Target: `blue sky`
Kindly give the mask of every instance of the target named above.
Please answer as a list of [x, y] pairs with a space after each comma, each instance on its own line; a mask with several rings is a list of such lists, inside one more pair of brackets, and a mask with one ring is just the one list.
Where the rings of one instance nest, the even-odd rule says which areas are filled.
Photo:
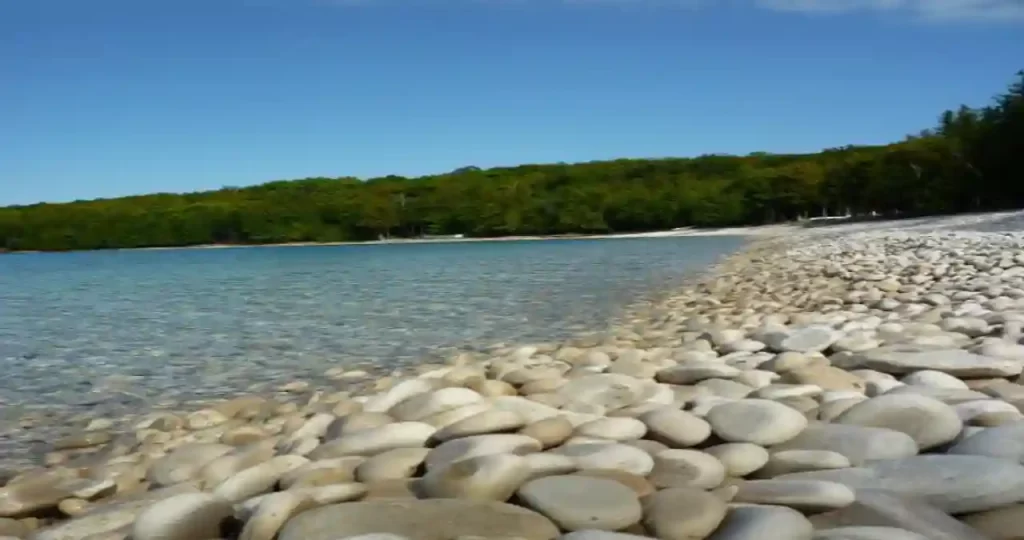
[[188, 191], [310, 176], [420, 175], [469, 165], [486, 166], [631, 157], [691, 156], [703, 153], [799, 152], [852, 143], [884, 143], [933, 125], [942, 109], [965, 103], [983, 105], [1024, 67], [1024, 4], [1018, 0], [0, 0], [0, 205], [114, 196], [159, 191]]

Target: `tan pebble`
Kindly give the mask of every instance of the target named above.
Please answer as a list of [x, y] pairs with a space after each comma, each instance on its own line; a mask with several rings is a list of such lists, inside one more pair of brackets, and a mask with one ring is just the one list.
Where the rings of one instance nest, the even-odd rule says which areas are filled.
[[472, 384], [467, 384], [466, 387], [475, 391], [485, 397], [514, 396], [518, 394], [514, 386], [504, 381], [488, 380], [482, 380]]
[[289, 454], [303, 456], [307, 456], [320, 446], [320, 439], [315, 437], [309, 437], [289, 442], [287, 443], [280, 453], [285, 454]]
[[458, 386], [471, 387], [470, 384], [478, 384], [486, 378], [485, 373], [481, 369], [465, 366], [457, 366], [448, 370], [442, 378], [445, 383], [454, 386]]
[[112, 436], [109, 432], [103, 431], [88, 431], [81, 433], [68, 436], [57, 440], [54, 444], [54, 449], [59, 450], [78, 449], [92, 447], [108, 443], [112, 440]]
[[549, 392], [547, 393], [540, 393], [532, 394], [523, 397], [529, 400], [556, 408], [562, 407], [568, 403], [568, 398], [564, 395], [559, 393]]
[[341, 367], [333, 367], [328, 369], [324, 372], [324, 376], [331, 379], [339, 379], [345, 373], [345, 369]]
[[202, 430], [222, 424], [228, 421], [228, 417], [221, 413], [213, 409], [203, 409], [189, 414], [186, 419], [186, 425], [191, 430]]
[[814, 364], [794, 369], [784, 373], [781, 379], [783, 383], [816, 385], [824, 390], [833, 390], [837, 391], [846, 390], [862, 392], [866, 391], [867, 383], [862, 379], [840, 368], [825, 364]]
[[184, 427], [185, 423], [183, 419], [171, 413], [153, 413], [145, 418], [134, 426], [134, 429], [138, 431], [147, 430], [152, 430], [168, 432], [176, 431]]
[[376, 412], [355, 412], [340, 417], [333, 421], [327, 430], [324, 438], [328, 441], [342, 437], [344, 435], [365, 429], [377, 427], [396, 422], [394, 418], [384, 413]]
[[590, 469], [588, 470], [579, 471], [573, 474], [592, 477], [603, 478], [614, 480], [630, 488], [641, 498], [656, 492], [656, 487], [644, 477], [624, 471], [615, 469]]
[[809, 420], [816, 420], [819, 415], [819, 403], [813, 398], [805, 396], [791, 396], [781, 398], [774, 400], [802, 413]]
[[286, 521], [295, 515], [305, 510], [318, 506], [316, 502], [309, 498], [292, 492], [281, 492], [268, 495], [262, 500], [252, 515], [246, 522], [239, 537], [239, 540], [273, 540]]
[[726, 502], [731, 502], [738, 493], [740, 488], [737, 479], [727, 479], [722, 485], [707, 492]]
[[313, 461], [283, 475], [280, 480], [281, 488], [288, 489], [295, 487], [307, 487], [354, 482], [355, 472], [359, 465], [366, 461], [366, 457], [356, 456], [344, 457]]
[[61, 501], [58, 505], [58, 509], [67, 516], [74, 517], [78, 516], [89, 510], [89, 503], [84, 500], [76, 498], [69, 498]]
[[134, 522], [131, 536], [132, 540], [194, 540], [202, 538], [212, 539], [220, 536], [224, 523], [231, 518], [232, 508], [229, 503], [211, 494], [199, 493], [188, 493], [174, 496], [155, 503], [142, 512]]
[[416, 499], [417, 497], [412, 488], [414, 479], [397, 479], [393, 480], [385, 480], [366, 484], [367, 490], [364, 500], [383, 499]]
[[359, 483], [346, 483], [342, 484], [337, 484], [312, 487], [302, 487], [289, 490], [311, 499], [319, 505], [334, 504], [344, 502], [349, 502], [363, 498], [368, 491], [366, 486]]
[[274, 455], [274, 445], [272, 440], [265, 440], [236, 450], [228, 454], [219, 457], [205, 464], [199, 471], [197, 476], [203, 486], [208, 489], [213, 489], [229, 478], [242, 471], [271, 459]]
[[355, 479], [360, 482], [367, 483], [372, 483], [381, 481], [408, 478], [416, 475], [417, 470], [421, 468], [426, 457], [430, 450], [426, 448], [397, 448], [368, 458], [355, 469]]
[[159, 445], [168, 443], [173, 437], [172, 433], [167, 432], [154, 429], [140, 429], [135, 432], [135, 436], [138, 441], [143, 444], [148, 444]]
[[43, 525], [40, 519], [36, 517], [27, 517], [19, 520], [19, 522], [27, 528], [32, 531], [37, 530]]
[[309, 460], [300, 456], [287, 455], [283, 456], [277, 456], [268, 461], [241, 471], [237, 473], [219, 485], [214, 491], [214, 495], [231, 502], [239, 502], [248, 498], [270, 491], [283, 475], [309, 462]]
[[291, 435], [304, 426], [306, 422], [305, 416], [295, 412], [293, 413], [285, 413], [288, 415], [284, 417], [284, 419], [282, 431], [284, 434]]
[[481, 402], [462, 406], [442, 411], [432, 415], [422, 418], [421, 421], [435, 427], [439, 430], [460, 421], [491, 409], [490, 405], [486, 403]]
[[338, 417], [342, 417], [362, 411], [363, 406], [361, 402], [350, 400], [340, 400], [331, 410], [331, 414], [332, 414]]
[[225, 432], [220, 438], [220, 442], [233, 446], [242, 446], [260, 441], [268, 436], [267, 432], [261, 428], [256, 426], [242, 426]]
[[692, 488], [669, 488], [645, 498], [642, 502], [644, 509], [644, 524], [648, 531], [659, 538], [678, 540], [709, 537], [723, 521], [727, 512], [726, 502], [713, 494]]
[[265, 398], [253, 395], [248, 395], [235, 398], [212, 405], [210, 408], [217, 411], [225, 416], [229, 418], [241, 418], [246, 419], [256, 417], [268, 402]]
[[554, 378], [534, 380], [526, 384], [519, 388], [518, 393], [524, 395], [554, 392], [566, 384], [568, 380], [560, 376]]
[[6, 537], [15, 538], [20, 538], [27, 537], [32, 529], [26, 524], [10, 518], [0, 518], [0, 538]]
[[502, 454], [492, 454], [471, 457], [430, 469], [417, 483], [417, 492], [431, 498], [453, 498], [475, 500], [507, 501], [515, 492], [529, 478], [530, 470], [526, 461], [518, 455]]
[[279, 416], [290, 415], [299, 411], [299, 407], [298, 404], [290, 402], [278, 404], [274, 409], [274, 414]]
[[517, 433], [531, 437], [539, 441], [544, 449], [551, 448], [562, 444], [572, 436], [575, 427], [565, 417], [559, 416], [554, 416], [526, 425]]

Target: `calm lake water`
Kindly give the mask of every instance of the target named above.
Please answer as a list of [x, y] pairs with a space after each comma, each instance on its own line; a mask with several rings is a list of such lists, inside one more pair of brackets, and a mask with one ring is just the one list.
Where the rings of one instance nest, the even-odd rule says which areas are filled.
[[291, 380], [317, 378], [329, 367], [365, 364], [396, 366], [412, 363], [441, 348], [482, 346], [498, 342], [549, 341], [603, 326], [631, 301], [738, 248], [743, 240], [736, 237], [693, 237], [583, 240], [148, 251], [121, 251], [54, 254], [15, 254], [0, 256], [0, 358], [5, 376], [0, 379], [0, 408], [8, 421], [32, 409], [69, 407], [99, 415], [117, 415], [160, 400], [184, 401], [244, 392], [254, 384], [277, 385]]

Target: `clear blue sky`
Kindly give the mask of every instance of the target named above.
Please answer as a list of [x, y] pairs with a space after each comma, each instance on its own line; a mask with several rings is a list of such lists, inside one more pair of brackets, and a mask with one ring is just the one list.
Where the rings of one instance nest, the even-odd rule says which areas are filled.
[[799, 152], [852, 143], [885, 143], [932, 125], [942, 109], [965, 103], [983, 105], [1024, 67], [1024, 4], [1017, 0], [0, 0], [0, 204], [59, 201], [161, 191], [187, 191], [310, 176], [420, 175], [462, 167], [632, 157], [687, 156], [713, 152]]

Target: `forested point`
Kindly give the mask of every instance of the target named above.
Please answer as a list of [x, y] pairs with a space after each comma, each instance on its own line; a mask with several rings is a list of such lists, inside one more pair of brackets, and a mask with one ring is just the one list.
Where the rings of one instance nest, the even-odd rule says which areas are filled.
[[347, 177], [278, 181], [256, 186], [185, 194], [166, 193], [110, 199], [0, 208], [0, 250], [69, 250], [203, 245], [354, 241], [460, 234], [471, 237], [629, 232], [669, 229], [684, 226], [707, 227], [780, 223], [830, 214], [911, 216], [1024, 207], [1024, 74], [1022, 70], [1007, 91], [982, 108], [962, 107], [942, 113], [937, 126], [887, 146], [832, 148], [813, 154], [788, 155], [757, 153], [744, 156], [710, 155], [684, 159], [631, 159], [573, 164], [525, 165], [484, 170], [470, 166], [445, 174], [413, 178], [393, 176], [364, 180]]

